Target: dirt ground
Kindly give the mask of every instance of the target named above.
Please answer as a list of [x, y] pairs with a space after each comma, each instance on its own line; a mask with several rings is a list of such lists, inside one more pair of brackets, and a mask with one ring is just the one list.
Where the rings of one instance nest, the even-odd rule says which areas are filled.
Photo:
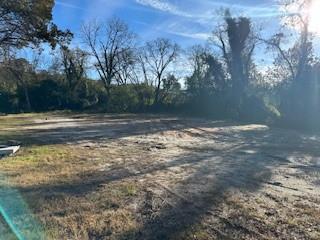
[[[170, 116], [142, 115], [102, 115], [51, 113], [50, 114], [16, 115], [0, 117], [0, 138], [2, 142], [13, 141], [22, 142], [22, 149], [16, 156], [0, 159], [1, 188], [11, 188], [18, 192], [27, 203], [29, 208], [44, 229], [45, 239], [217, 239], [320, 239], [320, 135], [305, 134], [290, 130], [276, 129], [262, 125], [246, 124], [238, 124], [226, 121], [214, 121]], [[14, 239], [3, 218], [0, 222], [0, 235]]]

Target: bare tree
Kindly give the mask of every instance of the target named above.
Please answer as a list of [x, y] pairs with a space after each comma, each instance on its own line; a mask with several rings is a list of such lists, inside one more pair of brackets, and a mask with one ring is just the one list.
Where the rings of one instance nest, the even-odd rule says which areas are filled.
[[72, 91], [77, 87], [85, 75], [87, 67], [88, 59], [88, 53], [78, 48], [74, 49], [69, 49], [68, 47], [62, 46], [61, 49], [61, 57], [63, 69], [69, 90]]
[[[316, 64], [313, 49], [313, 35], [310, 29], [310, 18], [309, 11], [312, 4], [312, 0], [282, 0], [281, 3], [284, 9], [283, 24], [282, 29], [276, 34], [269, 39], [263, 40], [266, 44], [268, 49], [272, 50], [277, 54], [274, 63], [274, 67], [270, 72], [272, 76], [276, 76], [280, 78], [280, 107], [283, 118], [289, 123], [298, 125], [306, 123], [306, 115], [310, 119], [318, 119], [316, 107], [312, 108], [314, 101], [318, 94], [313, 91], [319, 85], [313, 75], [313, 68]], [[285, 32], [283, 28], [288, 29], [295, 28], [295, 40], [292, 35], [287, 36], [282, 32]], [[294, 44], [288, 47], [287, 39], [294, 40]]]
[[148, 70], [147, 69], [147, 63], [148, 59], [146, 55], [145, 48], [143, 47], [139, 49], [139, 54], [137, 55], [138, 69], [140, 69], [141, 77], [143, 77], [144, 81], [144, 85], [145, 84], [149, 86], [151, 86], [153, 85], [151, 77], [148, 75], [150, 75]]
[[120, 85], [125, 85], [129, 83], [138, 83], [139, 81], [137, 71], [137, 62], [138, 64], [137, 54], [135, 50], [134, 49], [130, 49], [130, 50], [122, 52], [119, 56], [119, 63], [117, 67], [116, 72], [115, 78], [119, 86]]
[[119, 77], [119, 70], [123, 68], [121, 66], [127, 59], [124, 57], [129, 56], [128, 52], [129, 52], [133, 49], [135, 41], [135, 34], [130, 31], [128, 25], [119, 19], [118, 18], [114, 18], [109, 20], [105, 25], [101, 23], [94, 21], [84, 25], [82, 29], [83, 37], [84, 41], [90, 49], [91, 53], [96, 60], [95, 67], [100, 77], [103, 82], [108, 95], [110, 95], [111, 85], [113, 80], [117, 80], [116, 78], [117, 74]]
[[194, 45], [189, 51], [189, 55], [188, 59], [193, 71], [192, 75], [192, 79], [194, 79], [198, 84], [200, 81], [200, 79], [203, 79], [206, 73], [207, 67], [206, 57], [210, 54], [210, 50], [200, 45]]
[[[278, 75], [285, 75], [285, 79], [295, 82], [302, 74], [310, 59], [312, 51], [312, 35], [309, 28], [310, 17], [308, 13], [312, 4], [312, 0], [281, 0], [280, 3], [284, 12], [282, 17], [283, 21], [283, 25], [280, 30], [280, 31], [268, 39], [259, 38], [259, 40], [266, 44], [268, 50], [274, 51], [277, 55], [275, 59], [276, 69], [283, 73]], [[294, 28], [297, 36], [294, 46], [288, 48], [288, 42], [286, 41], [289, 37], [291, 42], [293, 38], [292, 34], [289, 36], [285, 36], [283, 28]]]
[[143, 52], [141, 56], [141, 61], [145, 77], [147, 80], [147, 72], [149, 70], [155, 81], [155, 92], [154, 103], [155, 105], [159, 104], [160, 96], [161, 85], [163, 81], [163, 77], [168, 73], [169, 66], [175, 61], [178, 56], [180, 47], [176, 44], [167, 39], [160, 38], [153, 41], [147, 42]]
[[284, 27], [293, 27], [297, 29], [298, 34], [298, 38], [294, 46], [286, 51], [284, 47], [283, 48], [285, 37], [284, 33], [279, 33], [275, 35], [270, 39], [264, 42], [271, 48], [276, 51], [279, 55], [277, 60], [282, 60], [283, 64], [285, 64], [289, 70], [290, 75], [290, 79], [294, 82], [302, 78], [303, 74], [304, 75], [310, 60], [312, 56], [312, 34], [309, 29], [310, 21], [310, 17], [308, 13], [312, 4], [312, 0], [283, 0], [282, 3], [286, 12], [283, 17], [284, 19]]

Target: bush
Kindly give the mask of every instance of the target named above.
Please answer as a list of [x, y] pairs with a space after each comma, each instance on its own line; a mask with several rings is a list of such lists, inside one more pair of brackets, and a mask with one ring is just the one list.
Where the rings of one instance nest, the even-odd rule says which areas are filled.
[[12, 113], [17, 112], [19, 108], [18, 105], [18, 100], [16, 96], [16, 95], [6, 91], [1, 91], [0, 94], [0, 113]]
[[133, 92], [130, 86], [123, 85], [125, 86], [117, 86], [113, 88], [111, 92], [112, 92], [108, 102], [108, 111], [113, 112], [118, 112], [116, 113], [123, 112], [129, 112], [134, 111], [134, 109], [138, 104], [138, 98], [134, 91]]
[[243, 121], [259, 123], [272, 123], [277, 119], [279, 118], [279, 111], [273, 106], [265, 104], [265, 102], [260, 98], [256, 96], [252, 95], [245, 98], [244, 99], [242, 104], [240, 113], [239, 118], [239, 120]]
[[67, 96], [65, 88], [58, 82], [51, 79], [48, 79], [40, 81], [38, 83], [34, 85], [29, 89], [30, 101], [32, 105], [33, 110], [38, 111], [42, 111], [55, 110], [64, 109], [66, 105], [66, 96]]
[[137, 85], [128, 85], [114, 86], [112, 89], [110, 98], [108, 104], [107, 110], [111, 112], [141, 112], [146, 110], [152, 103], [153, 89], [148, 86], [143, 84]]

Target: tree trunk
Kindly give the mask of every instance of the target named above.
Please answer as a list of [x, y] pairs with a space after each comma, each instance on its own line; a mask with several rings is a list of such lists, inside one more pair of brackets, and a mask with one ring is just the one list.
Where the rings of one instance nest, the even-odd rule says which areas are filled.
[[27, 86], [24, 84], [23, 86], [25, 98], [26, 102], [27, 112], [31, 112], [31, 104], [28, 90]]
[[161, 79], [158, 79], [158, 82], [157, 87], [155, 91], [154, 105], [157, 106], [158, 106], [159, 102], [160, 89], [161, 85]]

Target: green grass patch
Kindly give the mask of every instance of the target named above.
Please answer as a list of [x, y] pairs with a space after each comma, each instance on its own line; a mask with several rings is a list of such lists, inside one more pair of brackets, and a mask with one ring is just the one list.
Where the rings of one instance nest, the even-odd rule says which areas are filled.
[[21, 126], [25, 124], [29, 124], [33, 122], [34, 118], [38, 117], [42, 117], [36, 114], [18, 114], [20, 115], [15, 115], [1, 116], [0, 119], [0, 129], [13, 128]]
[[127, 196], [133, 196], [137, 195], [137, 187], [135, 185], [131, 184], [125, 184], [121, 186], [120, 189], [120, 190], [122, 193], [123, 194]]
[[67, 160], [73, 156], [72, 151], [70, 151], [70, 148], [54, 145], [46, 145], [42, 146], [35, 146], [31, 147], [23, 148], [19, 151], [17, 155], [3, 158], [0, 167], [7, 167], [14, 166], [12, 167], [21, 166], [27, 166], [34, 165], [40, 163], [53, 163], [56, 161], [60, 161]]

